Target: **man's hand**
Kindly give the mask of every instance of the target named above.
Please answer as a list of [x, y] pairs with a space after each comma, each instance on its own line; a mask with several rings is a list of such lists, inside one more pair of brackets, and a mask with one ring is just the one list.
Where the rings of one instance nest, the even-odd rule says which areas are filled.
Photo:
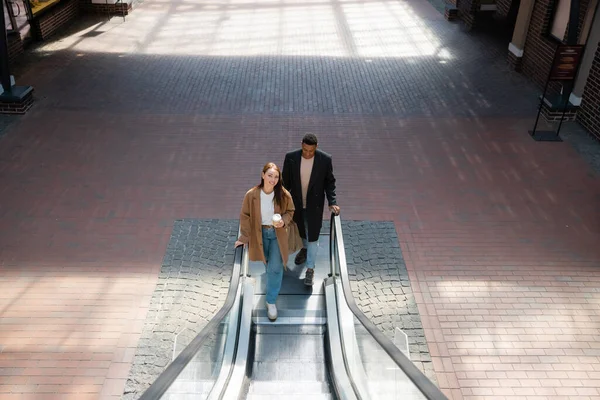
[[340, 207], [336, 205], [331, 205], [333, 206], [329, 206], [329, 210], [336, 215], [339, 215], [340, 211]]

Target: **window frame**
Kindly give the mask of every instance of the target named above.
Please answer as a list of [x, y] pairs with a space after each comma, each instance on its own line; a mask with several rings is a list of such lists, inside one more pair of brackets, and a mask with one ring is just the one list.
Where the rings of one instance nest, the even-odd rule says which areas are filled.
[[[571, 0], [554, 0], [549, 10], [549, 22], [545, 33], [548, 38], [559, 43], [564, 43], [566, 38], [569, 21], [570, 12]], [[568, 1], [568, 6], [567, 11], [566, 20], [564, 24], [564, 30], [562, 37], [558, 37], [553, 33], [556, 20], [557, 14], [560, 8], [559, 6], [562, 1], [563, 4]]]
[[[6, 1], [1, 2], [4, 4], [3, 10], [5, 17], [6, 33], [11, 33], [15, 31], [14, 22], [14, 17], [12, 14], [11, 9], [9, 9], [9, 3], [10, 2]], [[8, 19], [6, 19], [6, 16], [8, 16]]]

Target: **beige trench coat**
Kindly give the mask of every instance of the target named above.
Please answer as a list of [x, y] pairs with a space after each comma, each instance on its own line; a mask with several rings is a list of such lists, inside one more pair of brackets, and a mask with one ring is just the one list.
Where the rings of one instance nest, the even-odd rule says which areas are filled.
[[[262, 239], [262, 225], [260, 195], [261, 188], [255, 187], [247, 192], [244, 198], [240, 215], [240, 236], [238, 240], [248, 245], [249, 257], [250, 261], [261, 261], [266, 263], [264, 255]], [[282, 257], [284, 268], [287, 264], [289, 255], [288, 240], [288, 227], [293, 218], [295, 208], [290, 193], [284, 189], [283, 204], [281, 208], [275, 203], [274, 211], [282, 216], [284, 227], [276, 229], [277, 240]]]

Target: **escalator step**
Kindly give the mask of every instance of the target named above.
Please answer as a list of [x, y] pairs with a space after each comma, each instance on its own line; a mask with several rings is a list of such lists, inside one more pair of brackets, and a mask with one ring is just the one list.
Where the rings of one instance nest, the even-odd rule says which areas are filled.
[[[282, 398], [281, 394], [276, 395], [258, 394], [250, 394], [245, 398], [248, 400], [281, 400]], [[330, 394], [310, 394], [310, 400], [332, 400], [335, 398]], [[307, 394], [300, 394], [298, 395], [292, 394], [284, 396], [286, 400], [307, 400]]]
[[286, 399], [288, 395], [312, 395], [324, 394], [329, 394], [330, 390], [328, 385], [326, 382], [314, 381], [253, 381], [249, 390], [249, 394], [262, 395], [286, 395]]

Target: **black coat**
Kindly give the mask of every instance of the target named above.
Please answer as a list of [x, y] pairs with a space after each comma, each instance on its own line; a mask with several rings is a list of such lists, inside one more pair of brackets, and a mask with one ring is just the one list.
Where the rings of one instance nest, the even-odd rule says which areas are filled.
[[[325, 195], [327, 196], [329, 206], [337, 205], [335, 179], [333, 172], [332, 157], [328, 154], [317, 149], [315, 153], [313, 166], [308, 187], [306, 209], [309, 228], [308, 236], [308, 240], [312, 242], [318, 240], [320, 231], [322, 226]], [[302, 194], [300, 170], [300, 166], [302, 154], [302, 149], [286, 153], [282, 173], [283, 186], [291, 193], [295, 205], [294, 220], [297, 224], [302, 238], [306, 238], [306, 234], [303, 220], [304, 216], [302, 201]]]

